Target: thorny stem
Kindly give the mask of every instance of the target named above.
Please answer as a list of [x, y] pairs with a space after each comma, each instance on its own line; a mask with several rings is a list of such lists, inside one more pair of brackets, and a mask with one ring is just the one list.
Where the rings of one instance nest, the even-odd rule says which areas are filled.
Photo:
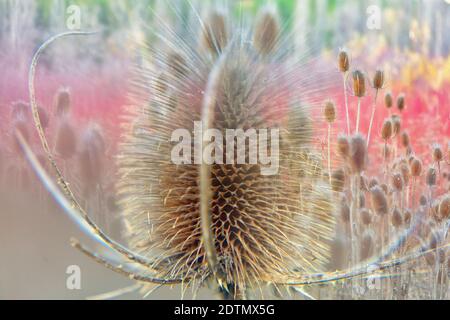
[[367, 143], [367, 147], [369, 147], [371, 135], [372, 127], [373, 127], [374, 115], [375, 115], [377, 100], [379, 91], [377, 88], [375, 95], [373, 104], [372, 108], [372, 112], [370, 120], [369, 128], [368, 133]]

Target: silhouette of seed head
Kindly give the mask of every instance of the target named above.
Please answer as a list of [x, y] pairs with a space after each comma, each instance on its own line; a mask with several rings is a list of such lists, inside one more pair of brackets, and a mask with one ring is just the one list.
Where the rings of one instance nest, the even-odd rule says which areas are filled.
[[372, 214], [369, 209], [364, 208], [360, 210], [360, 214], [362, 223], [367, 226], [371, 224], [372, 222]]
[[365, 232], [362, 237], [360, 249], [360, 254], [361, 260], [366, 260], [370, 258], [374, 253], [374, 249], [375, 245], [374, 240], [374, 236], [369, 232]]
[[450, 196], [448, 195], [446, 195], [440, 202], [438, 210], [439, 216], [441, 220], [445, 220], [450, 218]]
[[411, 175], [414, 177], [418, 177], [421, 175], [422, 171], [422, 163], [419, 158], [414, 157], [410, 164], [411, 170]]
[[402, 111], [404, 110], [406, 106], [405, 101], [405, 96], [404, 94], [400, 94], [397, 99], [397, 108], [400, 112], [404, 112]]
[[366, 82], [364, 74], [361, 71], [357, 70], [352, 73], [353, 85], [353, 92], [355, 96], [360, 98], [365, 96], [366, 92]]
[[431, 186], [435, 186], [437, 181], [437, 173], [435, 168], [430, 167], [427, 172], [426, 177], [426, 184], [431, 187]]
[[400, 133], [401, 129], [401, 120], [399, 116], [397, 115], [392, 115], [391, 119], [392, 125], [392, 134], [393, 136], [397, 136]]
[[367, 148], [367, 144], [365, 139], [362, 135], [358, 134], [351, 138], [350, 145], [350, 163], [352, 171], [356, 173], [356, 172], [360, 173], [365, 170], [368, 161]]
[[61, 88], [57, 93], [55, 97], [55, 101], [54, 103], [56, 115], [59, 117], [66, 116], [70, 113], [71, 107], [71, 95], [69, 90], [65, 88]]
[[424, 195], [421, 195], [419, 202], [420, 202], [421, 206], [426, 206], [428, 202], [427, 199], [428, 198]]
[[402, 226], [403, 222], [403, 218], [399, 209], [398, 208], [394, 208], [393, 213], [392, 211], [392, 216], [391, 220], [392, 226], [396, 228], [400, 228]]
[[391, 107], [392, 109], [393, 103], [393, 97], [391, 93], [389, 92], [385, 94], [385, 98], [384, 100], [386, 108], [390, 109]]
[[391, 183], [393, 187], [396, 191], [402, 191], [403, 189], [404, 183], [402, 175], [399, 173], [394, 173], [391, 179]]
[[392, 126], [392, 122], [390, 119], [386, 119], [383, 123], [381, 133], [382, 139], [386, 141], [390, 139], [392, 137], [392, 133], [393, 129]]
[[228, 35], [226, 21], [225, 16], [223, 13], [216, 11], [211, 11], [205, 20], [204, 30], [202, 30], [202, 42], [204, 46], [209, 52], [213, 54], [217, 54], [221, 53], [226, 46], [228, 41]]
[[337, 141], [337, 149], [338, 153], [343, 159], [347, 159], [350, 155], [350, 143], [348, 137], [344, 135], [339, 135]]
[[326, 120], [328, 123], [332, 123], [335, 121], [336, 117], [336, 108], [334, 102], [330, 101], [328, 101], [325, 103], [324, 110], [324, 116]]
[[387, 200], [386, 195], [382, 188], [378, 186], [374, 186], [370, 191], [372, 208], [377, 215], [386, 215], [388, 212], [388, 204]]
[[440, 145], [434, 145], [433, 148], [432, 154], [434, 162], [441, 162], [443, 159], [443, 153], [442, 149]]
[[384, 73], [382, 70], [377, 70], [375, 73], [373, 80], [373, 87], [377, 90], [379, 90], [383, 88], [385, 80]]
[[277, 15], [276, 11], [270, 8], [264, 8], [260, 13], [255, 26], [254, 35], [254, 45], [257, 50], [263, 55], [270, 54], [274, 50], [280, 35], [280, 29]]
[[377, 178], [372, 178], [369, 183], [368, 188], [369, 190], [374, 187], [380, 184], [379, 183], [379, 182]]
[[345, 173], [343, 169], [341, 168], [338, 169], [333, 171], [331, 178], [331, 183], [333, 191], [338, 192], [342, 192], [345, 185]]
[[349, 72], [350, 66], [349, 56], [346, 50], [341, 50], [338, 55], [338, 64], [339, 70], [343, 73]]
[[409, 228], [412, 220], [412, 215], [411, 210], [407, 209], [405, 209], [404, 214], [404, 215], [403, 219], [406, 227]]
[[403, 133], [402, 131], [401, 140], [402, 146], [406, 148], [409, 147], [410, 143], [410, 138], [408, 133], [404, 131]]

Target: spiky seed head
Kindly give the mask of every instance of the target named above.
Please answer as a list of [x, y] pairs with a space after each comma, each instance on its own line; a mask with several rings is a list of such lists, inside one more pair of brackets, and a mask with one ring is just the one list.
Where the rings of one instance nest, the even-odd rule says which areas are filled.
[[341, 168], [337, 169], [332, 172], [331, 180], [331, 183], [333, 191], [338, 192], [342, 192], [345, 185], [345, 171]]
[[440, 145], [435, 145], [434, 144], [432, 153], [433, 159], [436, 162], [441, 162], [443, 159], [443, 153], [442, 149]]
[[253, 39], [255, 48], [263, 55], [268, 55], [274, 51], [278, 40], [280, 36], [280, 28], [278, 20], [278, 16], [276, 10], [269, 8], [264, 8], [259, 14], [256, 23], [254, 31], [254, 37]]
[[400, 172], [403, 179], [404, 184], [407, 185], [409, 184], [410, 176], [411, 174], [409, 166], [405, 163], [401, 163], [400, 166]]
[[391, 182], [392, 185], [395, 190], [398, 191], [398, 192], [403, 190], [404, 183], [402, 175], [400, 173], [396, 173], [392, 175]]
[[353, 85], [353, 92], [355, 96], [361, 98], [365, 96], [366, 92], [366, 80], [364, 74], [359, 70], [357, 70], [352, 73]]
[[337, 141], [337, 151], [338, 153], [343, 159], [347, 159], [350, 155], [350, 143], [348, 137], [344, 135], [339, 135]]
[[70, 112], [71, 108], [71, 94], [68, 88], [60, 88], [56, 94], [55, 96], [54, 105], [56, 115], [59, 117], [67, 116]]
[[385, 119], [383, 123], [381, 133], [382, 139], [386, 141], [390, 139], [392, 136], [393, 129], [392, 126], [392, 121], [389, 119]]
[[404, 219], [405, 225], [408, 229], [409, 228], [412, 220], [412, 213], [410, 209], [405, 209], [404, 214], [403, 221]]
[[400, 228], [402, 226], [403, 222], [403, 218], [399, 209], [395, 208], [394, 209], [392, 213], [392, 216], [391, 221], [392, 225], [396, 228]]
[[345, 73], [349, 71], [350, 67], [350, 63], [349, 56], [346, 50], [342, 49], [340, 51], [338, 55], [338, 65], [340, 72]]
[[393, 103], [393, 98], [392, 93], [389, 92], [385, 94], [385, 96], [384, 100], [386, 108], [390, 109], [391, 107], [392, 109]]
[[336, 117], [336, 109], [335, 104], [334, 102], [329, 100], [330, 101], [326, 101], [324, 107], [324, 116], [327, 122], [331, 124], [332, 123], [335, 121]]
[[351, 168], [354, 173], [360, 173], [365, 170], [368, 162], [367, 145], [365, 138], [362, 135], [358, 134], [352, 137], [350, 143], [350, 164]]
[[371, 224], [372, 222], [372, 214], [370, 210], [365, 208], [364, 208], [360, 210], [360, 214], [362, 223], [367, 226]]
[[400, 94], [397, 99], [397, 109], [401, 112], [403, 112], [406, 106], [405, 96], [404, 94]]
[[379, 183], [379, 182], [377, 178], [375, 177], [371, 179], [369, 183], [368, 188], [369, 190], [374, 187], [380, 184]]
[[436, 185], [437, 179], [437, 173], [435, 168], [430, 167], [427, 172], [426, 177], [426, 183], [429, 187], [434, 186]]
[[381, 188], [385, 195], [388, 195], [389, 189], [387, 185], [388, 184], [383, 183], [378, 186]]
[[385, 80], [384, 71], [380, 70], [377, 70], [375, 73], [373, 80], [373, 87], [377, 90], [379, 90], [383, 88]]
[[446, 195], [440, 202], [438, 210], [439, 216], [441, 220], [445, 220], [450, 218], [450, 195]]
[[62, 158], [66, 160], [72, 158], [76, 152], [77, 146], [77, 138], [75, 130], [73, 126], [68, 119], [63, 119], [58, 125], [56, 136], [55, 150]]
[[202, 31], [202, 41], [203, 45], [210, 53], [215, 55], [219, 54], [223, 51], [227, 44], [228, 40], [228, 35], [225, 15], [221, 12], [217, 11], [211, 11], [206, 18], [204, 27]]
[[428, 202], [427, 197], [425, 195], [421, 195], [420, 199], [419, 200], [421, 206], [426, 206]]
[[405, 148], [409, 147], [410, 143], [410, 138], [408, 133], [404, 131], [403, 131], [401, 135], [401, 142], [403, 147]]
[[401, 130], [401, 120], [399, 116], [397, 115], [392, 115], [391, 119], [392, 125], [393, 136], [397, 136], [400, 132]]
[[422, 173], [422, 163], [419, 158], [414, 157], [410, 164], [411, 170], [411, 175], [414, 177], [419, 177]]
[[375, 186], [370, 190], [372, 209], [379, 215], [386, 215], [388, 212], [388, 204], [385, 192], [384, 191], [381, 187], [377, 186]]

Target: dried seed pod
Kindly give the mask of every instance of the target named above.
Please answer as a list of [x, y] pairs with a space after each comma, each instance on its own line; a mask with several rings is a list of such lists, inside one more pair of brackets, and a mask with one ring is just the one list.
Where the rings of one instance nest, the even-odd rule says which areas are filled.
[[353, 85], [353, 92], [355, 96], [360, 98], [365, 96], [366, 92], [366, 82], [364, 74], [359, 70], [357, 70], [352, 73]]
[[409, 167], [406, 163], [402, 163], [401, 165], [400, 163], [400, 172], [402, 176], [404, 184], [407, 185], [409, 184], [410, 176], [411, 175]]
[[400, 212], [397, 208], [394, 208], [393, 213], [392, 211], [392, 216], [391, 221], [392, 225], [396, 228], [400, 228], [402, 226], [403, 222], [403, 218]]
[[411, 168], [411, 175], [414, 177], [418, 177], [421, 175], [422, 171], [422, 163], [419, 158], [414, 158], [411, 162], [410, 166]]
[[386, 108], [390, 109], [391, 107], [392, 109], [393, 103], [393, 97], [391, 93], [389, 92], [387, 93], [386, 93], [384, 101], [385, 103]]
[[358, 134], [352, 137], [350, 143], [350, 164], [351, 168], [354, 173], [360, 173], [365, 170], [368, 161], [367, 148], [367, 144], [365, 139], [362, 135]]
[[393, 136], [397, 136], [400, 133], [401, 129], [401, 120], [399, 116], [397, 115], [392, 115], [391, 119], [392, 125], [392, 134]]
[[360, 254], [361, 260], [366, 260], [370, 258], [374, 253], [374, 239], [373, 235], [369, 232], [366, 232], [363, 236], [361, 242], [360, 250]]
[[432, 157], [433, 155], [433, 160], [436, 162], [441, 162], [443, 159], [443, 153], [442, 149], [440, 145], [435, 145], [433, 148]]
[[344, 170], [340, 168], [341, 169], [334, 170], [331, 177], [331, 184], [333, 191], [338, 192], [342, 192], [345, 185], [345, 174]]
[[68, 119], [64, 119], [59, 123], [57, 131], [55, 147], [56, 152], [64, 159], [67, 160], [73, 157], [76, 152], [77, 146], [77, 139], [74, 127], [71, 124]]
[[404, 183], [402, 175], [400, 173], [396, 173], [394, 174], [393, 174], [391, 179], [391, 183], [394, 189], [398, 192], [399, 192], [403, 190]]
[[410, 138], [408, 133], [404, 131], [403, 133], [402, 131], [401, 138], [401, 142], [402, 146], [406, 148], [409, 147], [410, 143]]
[[373, 87], [377, 90], [379, 90], [383, 88], [385, 80], [384, 73], [382, 70], [377, 70], [375, 73], [373, 81]]
[[405, 225], [408, 229], [410, 225], [412, 220], [412, 215], [411, 210], [407, 209], [405, 209], [404, 214], [403, 221], [404, 219]]
[[70, 112], [71, 108], [71, 96], [70, 91], [66, 88], [60, 88], [55, 97], [55, 101], [54, 103], [56, 115], [59, 117], [67, 116]]
[[402, 112], [405, 108], [406, 107], [405, 102], [405, 96], [404, 94], [400, 94], [397, 99], [397, 107], [400, 112]]
[[388, 186], [384, 183], [380, 185], [380, 187], [384, 193], [386, 195], [387, 195], [389, 190], [388, 191]]
[[328, 101], [325, 103], [324, 110], [324, 116], [326, 120], [328, 123], [332, 123], [335, 121], [336, 117], [336, 109], [335, 105], [333, 101]]
[[276, 11], [270, 8], [268, 9], [263, 9], [260, 13], [255, 26], [254, 35], [254, 40], [253, 38], [255, 48], [263, 55], [270, 54], [275, 48], [280, 35], [280, 29], [279, 25], [278, 18]]
[[338, 153], [343, 159], [347, 159], [350, 155], [350, 143], [348, 137], [344, 135], [339, 135], [337, 141], [337, 151]]
[[367, 226], [371, 224], [372, 222], [372, 214], [370, 210], [365, 208], [364, 208], [360, 210], [360, 214], [362, 223]]
[[450, 218], [450, 196], [448, 195], [446, 195], [440, 202], [438, 210], [439, 216], [441, 220], [445, 220]]
[[374, 187], [380, 184], [379, 183], [379, 182], [377, 178], [372, 178], [369, 183], [368, 188], [369, 190]]
[[389, 140], [392, 136], [392, 132], [393, 128], [392, 127], [392, 123], [390, 119], [385, 119], [383, 123], [381, 133], [382, 139], [386, 141]]
[[202, 33], [202, 42], [204, 46], [210, 53], [215, 54], [220, 54], [226, 46], [228, 41], [227, 29], [226, 24], [225, 16], [223, 13], [216, 11], [211, 11], [205, 20], [205, 24]]
[[431, 187], [432, 186], [436, 185], [437, 179], [437, 174], [435, 169], [431, 167], [430, 167], [427, 172], [426, 179], [426, 184]]
[[387, 200], [386, 195], [382, 188], [378, 186], [376, 186], [370, 190], [372, 208], [376, 214], [381, 215], [386, 215], [388, 212], [388, 204]]
[[339, 70], [343, 73], [345, 73], [349, 71], [350, 65], [349, 57], [348, 53], [345, 50], [341, 50], [338, 55], [338, 64]]
[[419, 201], [421, 206], [426, 206], [428, 202], [428, 201], [425, 195], [421, 195], [420, 199]]

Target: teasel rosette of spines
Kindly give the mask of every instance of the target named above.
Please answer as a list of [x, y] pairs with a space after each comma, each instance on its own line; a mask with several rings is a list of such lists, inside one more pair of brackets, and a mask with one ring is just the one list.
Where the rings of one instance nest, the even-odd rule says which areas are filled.
[[[249, 36], [254, 42], [246, 41], [247, 32], [229, 33], [226, 45], [214, 54], [209, 46], [198, 48], [179, 36], [174, 35], [167, 37], [168, 47], [148, 47], [154, 63], [149, 69], [139, 70], [136, 79], [137, 90], [130, 98], [131, 103], [124, 121], [124, 132], [118, 158], [119, 178], [117, 185], [124, 216], [131, 230], [126, 236], [132, 249], [141, 254], [154, 259], [153, 269], [159, 270], [159, 277], [181, 277], [193, 289], [211, 279], [219, 280], [219, 286], [233, 298], [244, 297], [247, 291], [258, 290], [268, 283], [282, 283], [322, 269], [329, 257], [329, 242], [334, 233], [333, 207], [330, 186], [322, 180], [322, 164], [312, 148], [313, 125], [303, 97], [307, 92], [296, 78], [303, 66], [297, 61], [293, 64], [282, 56], [276, 43], [258, 43], [256, 39], [280, 39], [279, 31], [268, 27], [262, 29], [258, 22]], [[261, 175], [261, 164], [192, 164], [194, 153], [185, 158], [190, 163], [177, 165], [172, 162], [171, 155], [175, 143], [170, 143], [173, 131], [181, 128], [193, 133], [195, 121], [203, 121], [204, 129], [214, 128], [225, 134], [225, 129], [279, 129], [279, 172], [272, 176]], [[212, 261], [205, 245], [203, 211], [205, 207], [210, 220], [209, 226], [215, 270], [211, 267]], [[214, 25], [210, 25], [210, 35], [216, 34]], [[200, 41], [204, 44], [205, 33], [200, 32]], [[191, 144], [194, 150], [198, 142], [194, 138]], [[174, 48], [179, 59], [172, 60]], [[162, 79], [153, 77], [161, 74], [167, 75]]]

